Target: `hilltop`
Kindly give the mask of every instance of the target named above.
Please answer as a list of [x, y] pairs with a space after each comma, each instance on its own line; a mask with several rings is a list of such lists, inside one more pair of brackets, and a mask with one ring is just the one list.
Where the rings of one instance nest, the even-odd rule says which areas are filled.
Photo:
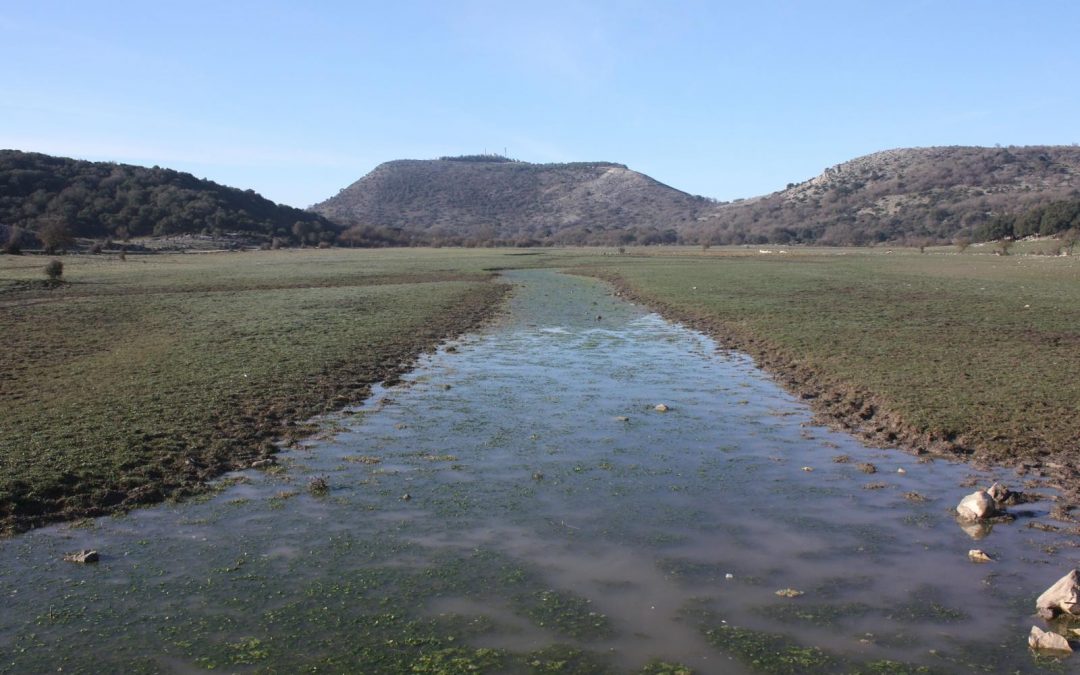
[[295, 243], [314, 243], [333, 240], [340, 228], [322, 216], [303, 210], [277, 204], [252, 191], [228, 187], [178, 171], [156, 167], [151, 168], [106, 162], [93, 162], [13, 150], [0, 150], [0, 224], [38, 233], [44, 228], [63, 228], [69, 237], [126, 239], [141, 236], [169, 236], [183, 234], [237, 232], [266, 240], [276, 237]]
[[423, 160], [398, 160], [384, 163], [333, 197], [312, 207], [315, 212], [341, 222], [399, 230], [414, 240], [435, 243], [570, 244], [673, 243], [679, 240], [679, 232], [715, 207], [709, 200], [684, 193], [618, 163], [596, 162], [533, 164], [491, 154]]
[[798, 242], [846, 245], [921, 239], [947, 240], [963, 235], [978, 240], [995, 238], [1004, 231], [994, 225], [995, 216], [1028, 212], [1056, 201], [1080, 199], [1080, 146], [1041, 146], [994, 148], [956, 146], [889, 150], [857, 158], [825, 170], [821, 175], [765, 196], [720, 205], [708, 219], [682, 231], [685, 240], [718, 243], [783, 243]]

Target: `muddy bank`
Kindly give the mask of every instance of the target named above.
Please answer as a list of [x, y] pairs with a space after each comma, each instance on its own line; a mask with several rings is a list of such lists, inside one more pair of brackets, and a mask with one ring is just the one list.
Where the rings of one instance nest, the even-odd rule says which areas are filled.
[[[293, 382], [284, 394], [280, 388], [253, 396], [236, 393], [217, 419], [205, 420], [205, 425], [187, 430], [187, 439], [153, 431], [153, 420], [148, 420], [142, 439], [147, 458], [107, 485], [83, 481], [74, 473], [66, 477], [63, 485], [47, 490], [33, 490], [28, 482], [0, 500], [0, 538], [54, 522], [109, 515], [170, 499], [179, 499], [206, 492], [208, 481], [228, 471], [250, 467], [254, 462], [273, 463], [279, 444], [288, 445], [317, 433], [318, 427], [306, 423], [311, 417], [363, 402], [377, 383], [392, 382], [413, 367], [418, 356], [431, 351], [441, 342], [477, 328], [493, 316], [510, 286], [492, 281], [462, 299], [406, 339], [382, 344], [362, 345], [366, 350], [357, 359], [336, 363], [307, 378]], [[196, 451], [169, 452], [169, 448], [190, 447], [192, 439], [198, 440]]]
[[1050, 486], [1062, 491], [1063, 508], [1058, 510], [1057, 517], [1072, 529], [1077, 521], [1068, 512], [1080, 504], [1080, 453], [1066, 449], [1047, 453], [1013, 446], [1009, 452], [992, 451], [968, 440], [962, 434], [954, 435], [917, 428], [906, 421], [884, 397], [856, 383], [841, 380], [772, 344], [767, 337], [738, 328], [707, 314], [678, 307], [631, 285], [616, 274], [598, 270], [576, 270], [577, 273], [601, 278], [615, 286], [620, 296], [646, 305], [670, 320], [679, 322], [712, 336], [722, 347], [749, 354], [758, 366], [768, 372], [784, 387], [808, 403], [821, 422], [854, 435], [870, 445], [881, 447], [896, 447], [916, 455], [930, 455], [968, 462], [978, 466], [1014, 467], [1018, 476], [1026, 480], [1029, 487]]

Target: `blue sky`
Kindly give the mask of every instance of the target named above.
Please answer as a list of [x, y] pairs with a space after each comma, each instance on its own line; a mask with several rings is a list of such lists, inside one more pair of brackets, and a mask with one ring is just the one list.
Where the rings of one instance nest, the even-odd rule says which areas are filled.
[[0, 148], [175, 168], [301, 207], [329, 197], [385, 160], [489, 151], [537, 162], [601, 160], [621, 162], [682, 190], [726, 200], [771, 192], [850, 158], [886, 148], [933, 145], [1066, 144], [1080, 142], [1080, 2], [1063, 1], [899, 2], [542, 1], [342, 2], [0, 1]]

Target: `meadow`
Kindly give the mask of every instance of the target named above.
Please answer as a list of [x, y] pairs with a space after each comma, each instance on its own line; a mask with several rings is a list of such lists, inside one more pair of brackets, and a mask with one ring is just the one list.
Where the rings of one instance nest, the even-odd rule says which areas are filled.
[[685, 251], [661, 257], [629, 254], [593, 268], [597, 273], [620, 281], [630, 294], [718, 337], [726, 344], [745, 351], [834, 420], [877, 441], [969, 455], [992, 462], [1039, 466], [1071, 478], [1069, 466], [1080, 451], [1080, 294], [1080, 258], [1027, 255], [994, 256], [977, 250], [963, 253], [942, 249], [923, 255], [914, 250], [796, 249], [784, 252]]
[[280, 443], [312, 434], [311, 416], [364, 400], [373, 384], [402, 373], [417, 354], [478, 325], [495, 310], [508, 287], [494, 281], [494, 269], [553, 266], [612, 279], [627, 293], [750, 354], [786, 384], [843, 425], [881, 442], [952, 452], [1072, 477], [1069, 466], [1080, 450], [1080, 258], [937, 251], [921, 254], [914, 250], [800, 249], [763, 255], [755, 249], [651, 247], [617, 253], [610, 249], [501, 249], [296, 250], [234, 253], [64, 257], [64, 284], [50, 288], [42, 272], [44, 257], [0, 255], [0, 318], [4, 339], [0, 367], [0, 529], [9, 533], [54, 520], [101, 514], [201, 491], [212, 476], [268, 458]]

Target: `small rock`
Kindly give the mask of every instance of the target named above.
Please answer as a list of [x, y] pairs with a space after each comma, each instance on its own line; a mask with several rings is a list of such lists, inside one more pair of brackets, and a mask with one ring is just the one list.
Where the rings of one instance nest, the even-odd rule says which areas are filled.
[[540, 481], [544, 479], [544, 474], [540, 472], [534, 472], [532, 475], [532, 479], [536, 481]]
[[980, 563], [993, 562], [993, 559], [983, 551], [979, 549], [972, 549], [968, 551], [968, 556], [971, 561]]
[[910, 501], [919, 503], [927, 501], [927, 498], [919, 493], [914, 491], [904, 492], [903, 497]]
[[844, 454], [833, 456], [832, 461], [835, 463], [849, 463], [851, 460], [850, 456]]
[[1041, 650], [1071, 653], [1072, 649], [1068, 642], [1062, 635], [1055, 633], [1042, 630], [1036, 626], [1032, 626], [1028, 641], [1029, 647], [1035, 650]]
[[403, 501], [407, 501], [411, 500], [411, 495], [408, 493], [404, 493], [401, 498]]
[[270, 458], [265, 458], [254, 461], [250, 464], [251, 468], [266, 468], [274, 465], [275, 463], [274, 459]]
[[888, 487], [887, 483], [879, 481], [864, 484], [862, 489], [872, 490], [883, 489]]
[[789, 598], [793, 598], [798, 597], [804, 594], [803, 592], [795, 589], [789, 588], [776, 590], [775, 594], [779, 596]]
[[64, 560], [67, 561], [80, 564], [84, 564], [95, 563], [99, 561], [99, 555], [97, 551], [88, 549], [64, 555]]
[[615, 417], [616, 422], [617, 421], [624, 422], [628, 422], [630, 418], [626, 416], [619, 416]]
[[868, 474], [872, 474], [877, 472], [876, 466], [871, 463], [861, 463], [858, 465], [858, 469], [863, 472]]
[[905, 474], [907, 473], [905, 469], [901, 467], [897, 469], [897, 473], [900, 474]]
[[659, 403], [661, 404], [657, 404], [654, 408], [657, 412], [665, 412], [669, 411], [670, 407], [663, 403]]
[[986, 492], [980, 490], [965, 497], [956, 508], [957, 515], [966, 520], [981, 520], [992, 517], [997, 514], [998, 510], [992, 497]]
[[597, 321], [601, 321], [602, 320], [602, 316], [601, 315], [597, 315], [596, 318]]
[[725, 575], [725, 579], [734, 579], [734, 574], [730, 573], [726, 573]]
[[1006, 501], [1009, 497], [1011, 493], [1010, 490], [999, 482], [996, 482], [986, 491], [995, 502], [1001, 503]]
[[808, 466], [804, 466], [803, 468], [802, 466], [802, 471], [807, 472], [811, 472], [814, 470], [813, 468]]
[[1080, 616], [1080, 571], [1073, 569], [1037, 598], [1036, 607], [1041, 617], [1048, 614], [1052, 617], [1059, 613], [1063, 613], [1072, 616]]

